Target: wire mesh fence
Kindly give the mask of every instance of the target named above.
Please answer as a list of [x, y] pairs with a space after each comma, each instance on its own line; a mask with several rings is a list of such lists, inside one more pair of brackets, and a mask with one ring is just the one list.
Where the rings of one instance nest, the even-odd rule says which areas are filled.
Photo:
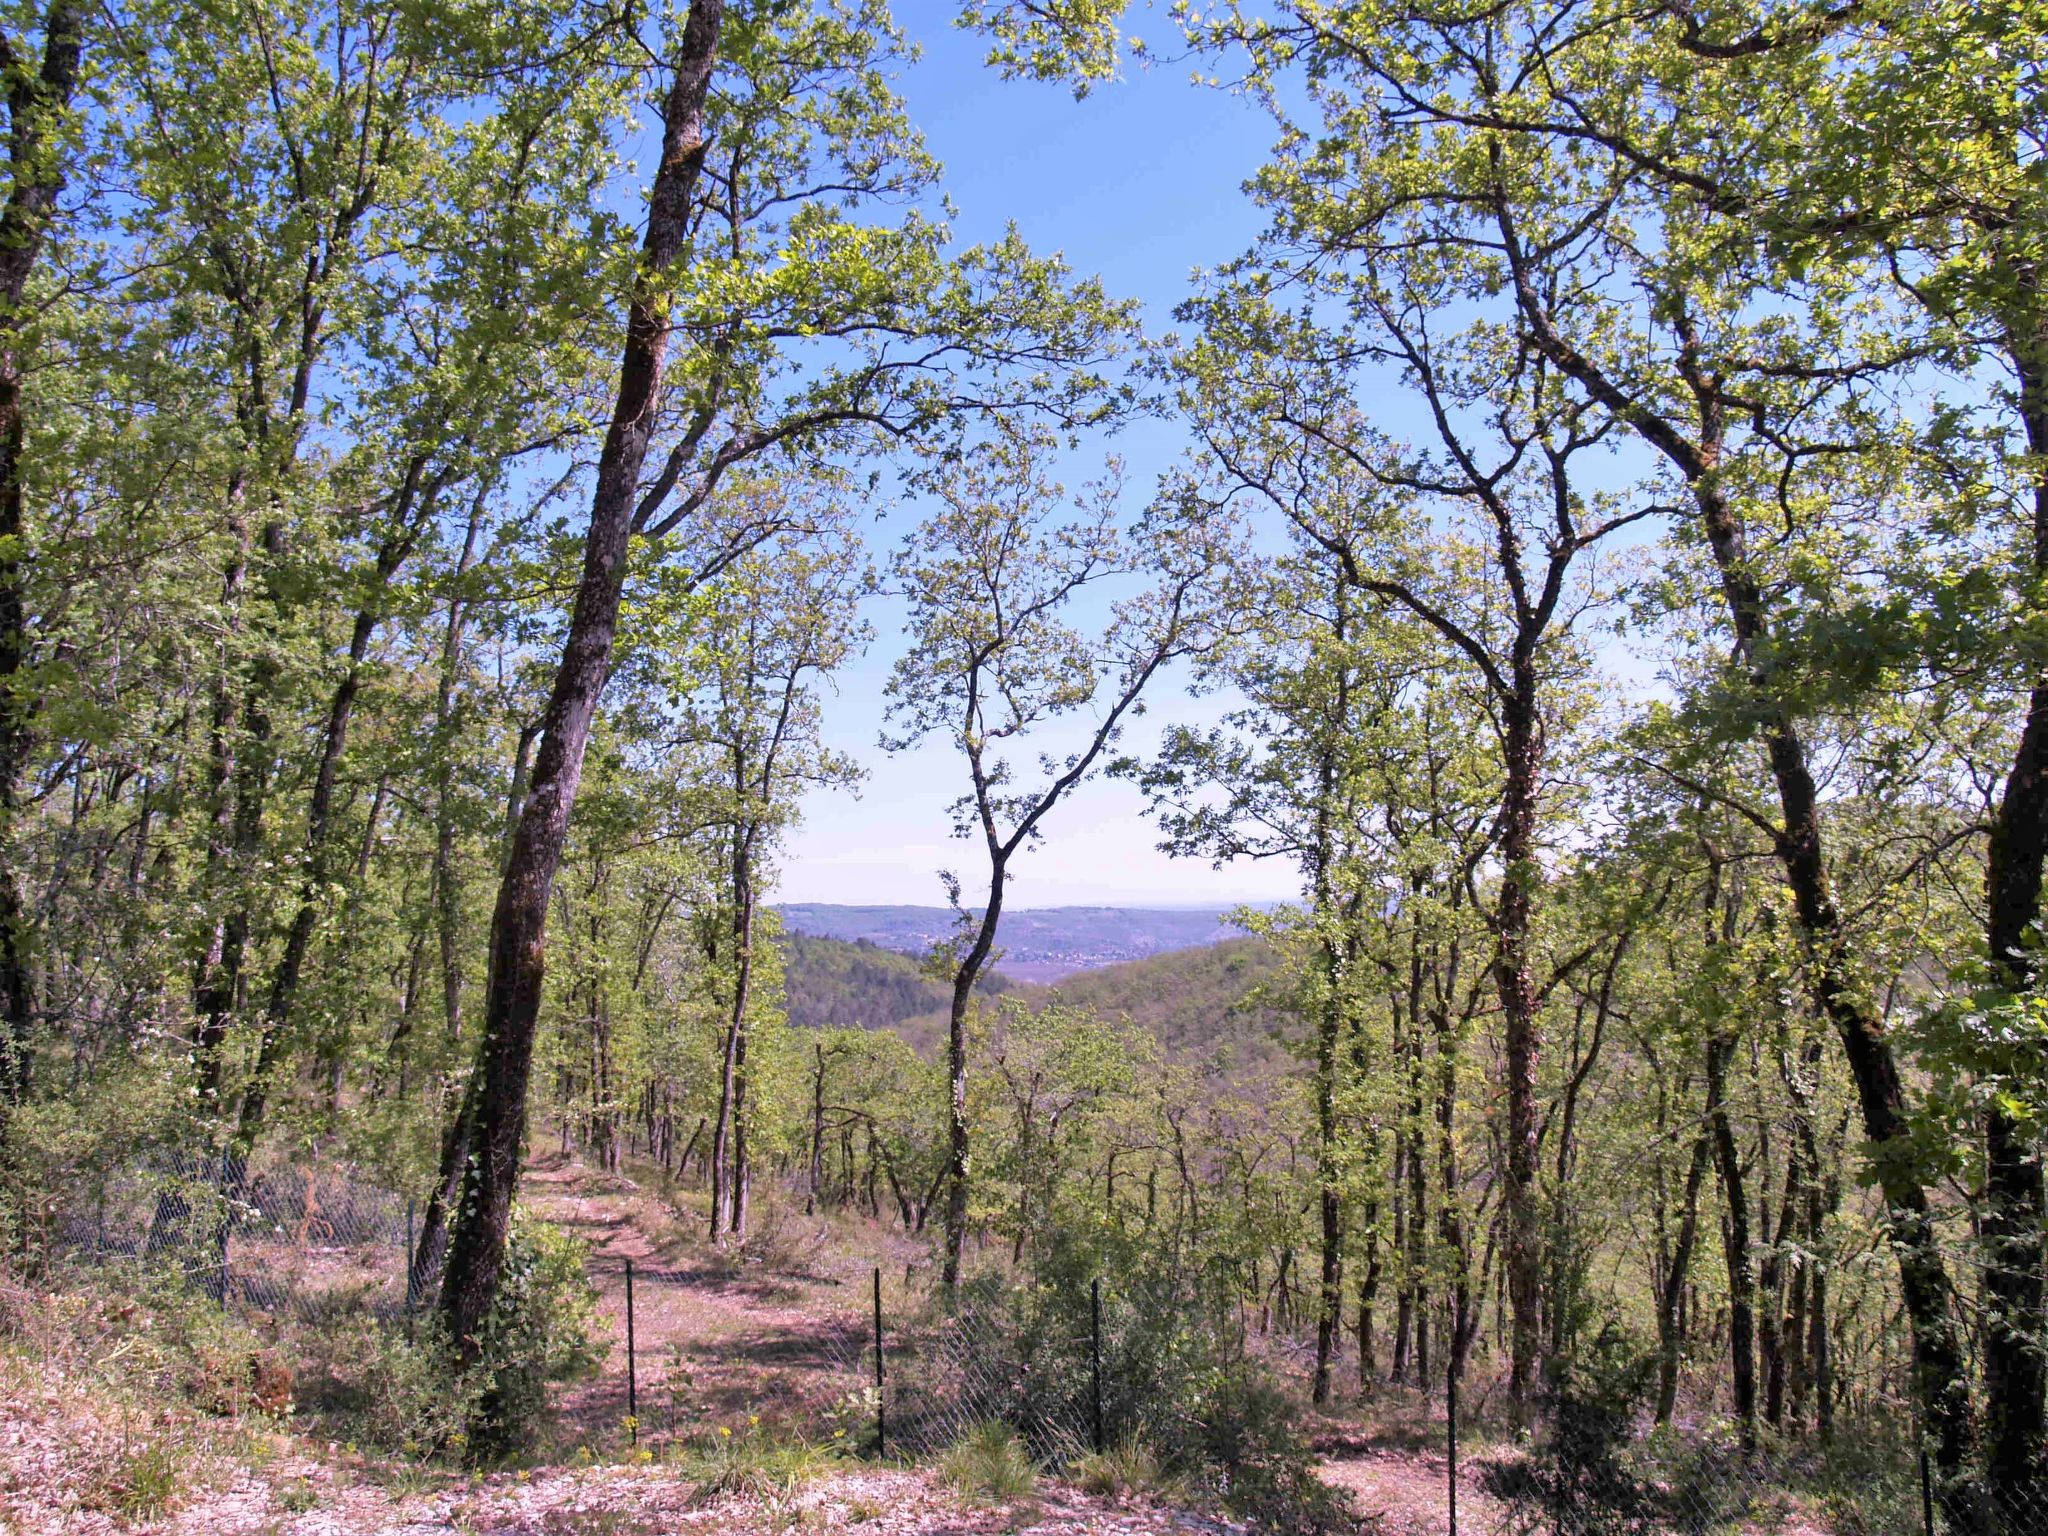
[[308, 1316], [356, 1308], [395, 1318], [406, 1309], [405, 1273], [412, 1240], [413, 1208], [405, 1198], [349, 1165], [254, 1164], [227, 1154], [164, 1152], [99, 1178], [86, 1199], [59, 1209], [51, 1238], [72, 1257], [98, 1265], [129, 1264], [179, 1276], [226, 1304]]
[[[1986, 1484], [1981, 1467], [1950, 1483], [1917, 1443], [1910, 1414], [1872, 1414], [1835, 1426], [1829, 1434], [1778, 1432], [1761, 1425], [1748, 1436], [1730, 1418], [1706, 1412], [1658, 1426], [1633, 1413], [1590, 1424], [1582, 1409], [1551, 1394], [1534, 1401], [1519, 1428], [1492, 1421], [1483, 1428], [1455, 1417], [1455, 1387], [1435, 1404], [1434, 1441], [1423, 1436], [1423, 1448], [1342, 1450], [1326, 1471], [1353, 1495], [1367, 1528], [1386, 1536], [2048, 1536], [2048, 1497], [2028, 1485], [2000, 1491]], [[1419, 1497], [1412, 1484], [1418, 1469], [1438, 1485]]]

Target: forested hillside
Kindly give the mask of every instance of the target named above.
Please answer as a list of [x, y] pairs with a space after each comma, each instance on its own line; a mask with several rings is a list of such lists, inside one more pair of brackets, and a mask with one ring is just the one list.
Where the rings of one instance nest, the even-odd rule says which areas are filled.
[[[789, 931], [782, 936], [784, 1006], [790, 1025], [804, 1029], [846, 1028], [899, 1029], [912, 1019], [941, 1013], [946, 1005], [946, 988], [926, 974], [919, 959], [863, 940], [850, 942]], [[981, 979], [978, 991], [987, 998], [1001, 995], [1013, 985], [997, 971]]]
[[[1384, 1449], [1499, 1516], [1488, 1536], [2039, 1535], [2048, 1525], [2048, 7], [2034, 0], [1207, 0], [1150, 9], [1107, 0], [688, 0], [662, 7], [565, 0], [19, 0], [0, 16], [0, 1501], [30, 1530], [176, 1520], [180, 1458], [151, 1425], [196, 1422], [229, 1490], [284, 1439], [293, 1465], [442, 1491], [429, 1528], [462, 1525], [460, 1471], [614, 1460], [668, 1502], [600, 1523], [636, 1531], [743, 1492], [768, 1531], [808, 1527], [797, 1484], [895, 1457], [926, 1529], [1023, 1525], [1040, 1478], [1303, 1536], [1372, 1525], [1324, 1458]], [[634, 1260], [671, 1305], [662, 1343], [634, 1335]], [[23, 1460], [82, 1444], [87, 1492]], [[622, 1348], [623, 1396], [577, 1397]], [[1009, 1514], [932, 1513], [939, 1485]]]
[[1285, 1054], [1285, 1045], [1301, 1035], [1299, 1012], [1292, 1006], [1282, 955], [1263, 938], [1240, 938], [1074, 974], [1048, 986], [1020, 989], [1027, 1004], [1053, 1000], [1097, 1017], [1127, 1019], [1155, 1038], [1171, 1059], [1196, 1067], [1215, 1060], [1226, 1070], [1275, 1065]]

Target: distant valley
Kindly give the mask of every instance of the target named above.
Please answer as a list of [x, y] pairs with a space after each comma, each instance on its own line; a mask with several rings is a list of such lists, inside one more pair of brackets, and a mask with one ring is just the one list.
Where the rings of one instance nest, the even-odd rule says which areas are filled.
[[[1229, 908], [1154, 909], [1080, 906], [1004, 911], [995, 967], [1014, 982], [1049, 983], [1086, 971], [1221, 942], [1241, 934], [1228, 920]], [[778, 909], [786, 930], [793, 934], [868, 944], [918, 958], [956, 930], [957, 913], [938, 906], [854, 906], [794, 902]]]
[[[1279, 959], [1262, 939], [1239, 936], [1072, 974], [1053, 985], [1020, 983], [999, 971], [985, 976], [979, 990], [986, 999], [1016, 1000], [1035, 1010], [1057, 1000], [1107, 1018], [1124, 1018], [1155, 1035], [1172, 1060], [1237, 1076], [1255, 1070], [1286, 1072], [1290, 1058], [1283, 1040], [1295, 1032], [1294, 1025], [1263, 993], [1279, 979]], [[788, 932], [783, 936], [785, 1005], [790, 1022], [801, 1028], [893, 1029], [929, 1059], [943, 1051], [950, 989], [908, 956], [863, 939], [847, 940]]]

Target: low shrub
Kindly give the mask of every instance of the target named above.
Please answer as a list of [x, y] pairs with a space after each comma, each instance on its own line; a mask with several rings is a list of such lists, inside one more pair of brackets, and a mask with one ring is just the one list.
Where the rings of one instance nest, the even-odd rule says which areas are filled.
[[1148, 1443], [1132, 1437], [1123, 1437], [1100, 1453], [1088, 1453], [1073, 1464], [1072, 1476], [1075, 1483], [1091, 1495], [1116, 1500], [1138, 1495], [1172, 1494], [1178, 1490], [1179, 1480], [1169, 1475], [1160, 1457]]
[[468, 1379], [476, 1395], [469, 1440], [471, 1454], [488, 1459], [510, 1454], [529, 1443], [551, 1384], [578, 1379], [597, 1369], [608, 1346], [594, 1328], [599, 1295], [584, 1271], [588, 1245], [550, 1225], [517, 1216], [508, 1243], [497, 1296], [481, 1332], [479, 1354]]
[[940, 1481], [966, 1498], [989, 1503], [1006, 1503], [1029, 1497], [1036, 1489], [1037, 1473], [1022, 1439], [1009, 1426], [993, 1420], [973, 1427], [941, 1455], [937, 1469]]
[[1266, 1374], [1241, 1360], [1217, 1366], [1195, 1392], [1190, 1421], [1192, 1455], [1201, 1477], [1215, 1485], [1226, 1510], [1256, 1530], [1276, 1536], [1331, 1536], [1358, 1531], [1360, 1523], [1346, 1496], [1323, 1481], [1316, 1471], [1316, 1458], [1298, 1429], [1299, 1408]]
[[84, 1491], [82, 1502], [86, 1508], [117, 1516], [124, 1520], [150, 1520], [166, 1512], [182, 1489], [181, 1454], [176, 1447], [160, 1439], [125, 1448], [104, 1470], [95, 1483]]
[[1223, 1262], [1202, 1266], [1131, 1243], [1106, 1253], [1101, 1232], [1072, 1237], [1054, 1226], [1034, 1246], [1032, 1279], [1015, 1285], [987, 1275], [963, 1284], [954, 1305], [929, 1324], [935, 1342], [905, 1364], [901, 1419], [911, 1444], [930, 1425], [988, 1422], [1008, 1426], [1028, 1459], [1111, 1483], [1130, 1482], [1106, 1457], [1090, 1459], [1079, 1453], [1095, 1429], [1092, 1278], [1105, 1272], [1118, 1278], [1102, 1292], [1102, 1426], [1118, 1445], [1157, 1447], [1160, 1460], [1146, 1475], [1215, 1502], [1260, 1530], [1279, 1533], [1353, 1531], [1358, 1524], [1345, 1499], [1316, 1476], [1314, 1457], [1296, 1426], [1299, 1408], [1245, 1344], [1235, 1273]]
[[753, 1418], [739, 1429], [721, 1424], [684, 1447], [675, 1460], [679, 1470], [699, 1484], [698, 1496], [705, 1500], [735, 1496], [785, 1502], [839, 1463], [833, 1448], [770, 1434]]
[[460, 1455], [466, 1448], [469, 1421], [481, 1402], [481, 1382], [462, 1376], [437, 1328], [424, 1326], [415, 1342], [367, 1313], [336, 1320], [306, 1340], [309, 1354], [321, 1379], [318, 1397], [309, 1405], [323, 1418], [331, 1420], [330, 1435], [385, 1452], [422, 1460], [445, 1454]]

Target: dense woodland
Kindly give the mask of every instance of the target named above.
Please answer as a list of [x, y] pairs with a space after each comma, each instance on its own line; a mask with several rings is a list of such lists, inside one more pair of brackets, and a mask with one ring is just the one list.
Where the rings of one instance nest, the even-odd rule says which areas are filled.
[[[526, 1153], [557, 1140], [605, 1168], [638, 1157], [702, 1182], [708, 1237], [742, 1244], [762, 1200], [841, 1204], [928, 1238], [941, 1285], [1061, 1247], [1218, 1266], [1271, 1326], [1312, 1340], [1317, 1402], [1397, 1380], [1531, 1404], [1615, 1329], [1642, 1342], [1658, 1419], [1704, 1401], [1753, 1442], [1885, 1421], [1925, 1435], [1951, 1528], [1994, 1532], [2046, 1508], [2043, 1130], [2048, 1002], [2037, 980], [2048, 795], [2048, 170], [2041, 77], [2048, 13], [2024, 0], [1272, 0], [1123, 18], [1109, 0], [970, 5], [991, 70], [1105, 91], [1156, 55], [1271, 114], [1250, 249], [1204, 253], [1170, 335], [1141, 335], [1131, 304], [1016, 237], [953, 243], [944, 180], [891, 84], [917, 40], [875, 0], [693, 0], [686, 6], [33, 1], [0, 23], [0, 957], [8, 1217], [146, 1154], [349, 1159], [422, 1200], [417, 1280], [465, 1360], [484, 1348]], [[1008, 877], [1086, 779], [1135, 783], [1177, 854], [1297, 870], [1298, 902], [1244, 915], [1260, 941], [1101, 995], [989, 985]], [[870, 645], [895, 661], [883, 746], [944, 745], [956, 761], [959, 931], [913, 972], [780, 942], [770, 900], [804, 794], [858, 774], [820, 735], [834, 674]], [[1177, 422], [1189, 450], [1156, 484], [1120, 472], [1114, 431], [1141, 414]], [[870, 632], [874, 590], [900, 604], [902, 634]], [[902, 539], [873, 537], [880, 502], [903, 507]]]

